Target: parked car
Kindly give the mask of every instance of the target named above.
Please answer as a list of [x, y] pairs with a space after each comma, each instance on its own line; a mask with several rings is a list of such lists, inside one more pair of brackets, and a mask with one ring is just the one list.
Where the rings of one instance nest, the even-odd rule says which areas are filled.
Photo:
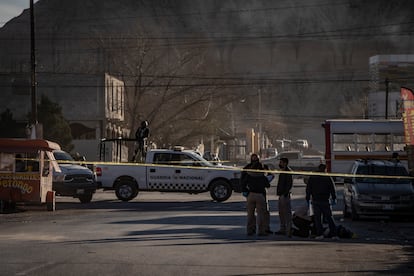
[[361, 215], [382, 216], [411, 216], [414, 212], [414, 191], [411, 179], [407, 178], [408, 174], [407, 170], [402, 163], [383, 160], [358, 160], [354, 162], [350, 173], [355, 177], [349, 177], [344, 179], [344, 208], [343, 213], [344, 217], [350, 216], [354, 220], [359, 219]]
[[261, 162], [266, 165], [272, 170], [278, 168], [278, 165], [281, 158], [288, 158], [289, 162], [289, 166], [292, 170], [299, 171], [312, 171], [316, 170], [319, 165], [326, 162], [323, 155], [305, 155], [300, 151], [285, 151], [281, 152], [275, 157], [263, 159]]
[[300, 149], [308, 149], [309, 147], [308, 141], [305, 139], [297, 139], [296, 142], [296, 146]]
[[64, 196], [70, 196], [79, 199], [81, 203], [87, 203], [91, 201], [94, 194], [97, 188], [96, 175], [87, 167], [76, 164], [76, 162], [69, 153], [61, 150], [54, 150], [53, 154], [55, 158], [58, 162], [61, 172], [56, 172], [54, 169], [53, 176], [53, 189], [57, 195]]
[[268, 158], [277, 157], [278, 153], [278, 152], [277, 148], [267, 148], [261, 151], [261, 157], [264, 158]]

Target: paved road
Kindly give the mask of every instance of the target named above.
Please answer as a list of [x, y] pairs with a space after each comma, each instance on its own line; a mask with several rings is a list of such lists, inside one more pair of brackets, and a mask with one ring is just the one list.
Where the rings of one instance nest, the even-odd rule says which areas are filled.
[[[99, 191], [90, 204], [81, 204], [75, 199], [59, 197], [56, 212], [51, 213], [37, 206], [26, 206], [24, 212], [9, 214], [0, 214], [0, 275], [301, 275], [305, 274], [322, 275], [414, 275], [414, 224], [410, 222], [393, 222], [374, 220], [354, 222], [347, 220], [341, 221], [341, 203], [335, 208], [336, 221], [357, 233], [358, 237], [354, 239], [329, 240], [317, 241], [308, 238], [272, 236], [264, 237], [249, 237], [245, 235], [245, 200], [240, 194], [236, 194], [228, 201], [221, 203], [212, 202], [208, 194], [191, 195], [172, 193], [142, 193], [131, 202], [119, 202], [112, 193]], [[296, 207], [304, 204], [304, 185], [295, 184], [292, 206]], [[272, 227], [276, 230], [278, 225], [276, 199], [271, 188]]]

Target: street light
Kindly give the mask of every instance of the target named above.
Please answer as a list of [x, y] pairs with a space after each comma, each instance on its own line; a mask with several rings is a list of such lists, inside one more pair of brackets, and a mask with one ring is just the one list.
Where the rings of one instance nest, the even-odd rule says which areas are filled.
[[260, 87], [258, 90], [258, 131], [259, 135], [258, 146], [258, 151], [259, 155], [261, 153], [261, 149], [263, 149], [265, 148], [264, 144], [265, 144], [264, 140], [264, 136], [262, 132], [262, 92]]
[[263, 143], [262, 126], [262, 102], [261, 98], [262, 92], [261, 94], [261, 89], [259, 89], [259, 98], [258, 96], [259, 103], [259, 107], [258, 112], [259, 112], [258, 116], [259, 124], [259, 143], [259, 153], [263, 147]]

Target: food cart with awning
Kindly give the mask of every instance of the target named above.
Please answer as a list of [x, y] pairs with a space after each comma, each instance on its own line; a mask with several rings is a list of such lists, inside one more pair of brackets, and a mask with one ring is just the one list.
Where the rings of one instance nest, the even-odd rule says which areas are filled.
[[58, 144], [47, 140], [39, 139], [0, 138], [0, 192], [1, 210], [5, 204], [27, 203], [40, 204], [46, 203], [47, 209], [51, 211], [55, 210], [55, 194], [52, 188], [53, 169], [61, 171], [52, 153], [53, 150], [60, 149]]

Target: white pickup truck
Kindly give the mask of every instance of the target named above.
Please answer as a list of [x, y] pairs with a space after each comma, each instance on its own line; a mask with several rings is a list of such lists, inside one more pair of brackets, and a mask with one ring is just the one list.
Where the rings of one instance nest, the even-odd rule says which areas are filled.
[[233, 191], [241, 192], [239, 181], [241, 172], [239, 168], [214, 165], [204, 159], [194, 151], [178, 149], [169, 150], [165, 149], [154, 149], [147, 152], [145, 163], [107, 163], [97, 164], [96, 167], [98, 186], [106, 190], [115, 190], [117, 198], [123, 201], [129, 201], [136, 197], [140, 191], [183, 192], [193, 194], [205, 192], [209, 191], [212, 198], [216, 201], [221, 202], [227, 200], [231, 195]]
[[316, 171], [318, 166], [322, 163], [326, 163], [323, 155], [305, 155], [300, 151], [285, 151], [280, 153], [275, 157], [264, 159], [263, 158], [262, 163], [267, 165], [271, 170], [278, 168], [279, 160], [282, 158], [288, 158], [289, 162], [289, 166], [292, 170], [299, 171]]

